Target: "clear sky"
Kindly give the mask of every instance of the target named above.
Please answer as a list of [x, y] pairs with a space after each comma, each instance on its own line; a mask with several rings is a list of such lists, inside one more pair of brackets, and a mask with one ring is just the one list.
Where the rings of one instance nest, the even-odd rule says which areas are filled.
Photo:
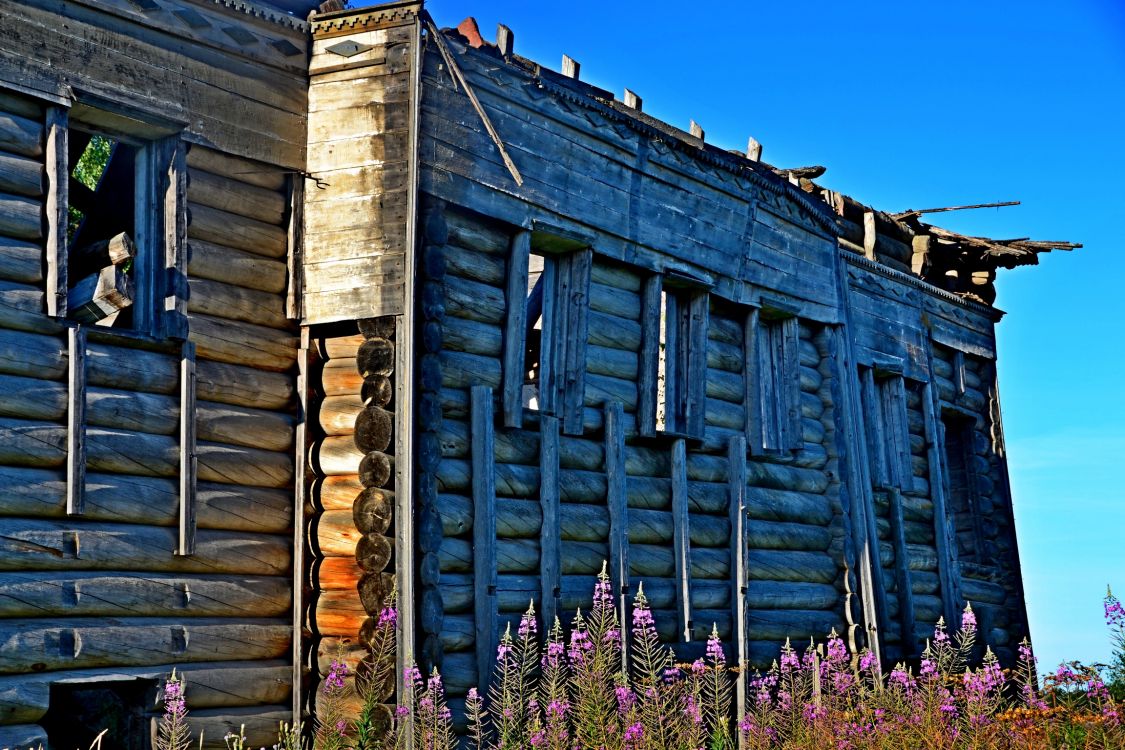
[[620, 95], [626, 86], [643, 97], [646, 112], [686, 129], [692, 118], [704, 126], [709, 143], [743, 149], [750, 134], [764, 144], [763, 159], [776, 166], [826, 165], [829, 171], [819, 182], [884, 210], [1020, 200], [1018, 207], [945, 214], [935, 223], [967, 234], [1083, 242], [1079, 251], [1041, 256], [1041, 265], [1001, 273], [997, 305], [1009, 313], [998, 327], [1000, 379], [1016, 517], [1033, 641], [1044, 667], [1066, 659], [1107, 660], [1110, 649], [1100, 606], [1107, 582], [1125, 592], [1125, 412], [1119, 378], [1125, 376], [1125, 190], [1116, 183], [1125, 173], [1125, 4], [1118, 0], [905, 3], [737, 2], [528, 2], [524, 0], [431, 0], [428, 6], [439, 25], [456, 25], [464, 16], [475, 15], [486, 39], [494, 40], [497, 21], [514, 29], [517, 52], [558, 70], [564, 52], [582, 63], [581, 78]]

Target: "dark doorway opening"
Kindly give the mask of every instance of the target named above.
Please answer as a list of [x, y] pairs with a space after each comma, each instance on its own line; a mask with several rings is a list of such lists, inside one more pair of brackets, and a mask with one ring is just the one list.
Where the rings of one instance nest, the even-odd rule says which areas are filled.
[[57, 683], [51, 685], [49, 709], [42, 722], [51, 746], [60, 750], [87, 750], [100, 732], [106, 730], [100, 747], [127, 750], [151, 750], [150, 731], [151, 718], [156, 714], [156, 681], [150, 678]]

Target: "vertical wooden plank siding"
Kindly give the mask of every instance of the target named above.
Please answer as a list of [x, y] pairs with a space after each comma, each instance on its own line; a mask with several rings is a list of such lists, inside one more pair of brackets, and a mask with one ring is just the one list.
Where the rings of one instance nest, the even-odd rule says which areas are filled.
[[902, 634], [901, 642], [907, 656], [914, 655], [918, 641], [914, 635], [915, 615], [914, 611], [913, 588], [911, 580], [903, 517], [901, 490], [897, 487], [888, 489], [890, 506], [889, 511], [892, 541], [895, 551], [895, 577]]
[[558, 381], [562, 373], [557, 355], [567, 338], [565, 294], [569, 291], [566, 275], [560, 267], [559, 258], [552, 256], [545, 256], [539, 284], [543, 288], [542, 303], [542, 329], [541, 333], [539, 399], [541, 413], [558, 415]]
[[746, 436], [748, 449], [752, 455], [759, 455], [764, 450], [764, 416], [762, 406], [762, 379], [768, 375], [761, 370], [759, 349], [761, 344], [759, 326], [759, 310], [755, 308], [748, 312], [744, 326], [744, 369], [743, 373], [744, 387], [744, 405], [746, 412]]
[[625, 612], [630, 592], [629, 579], [627, 485], [625, 455], [624, 412], [621, 402], [611, 402], [605, 406], [605, 467], [607, 475], [607, 499], [609, 522], [611, 579], [618, 592], [618, 612]]
[[909, 439], [908, 419], [904, 378], [900, 375], [888, 379], [884, 385], [884, 402], [888, 460], [893, 468], [891, 475], [894, 485], [902, 490], [909, 489], [913, 476]]
[[782, 423], [780, 427], [780, 442], [783, 449], [799, 449], [803, 444], [800, 409], [799, 320], [795, 317], [788, 317], [780, 323], [781, 349], [777, 364], [781, 365], [781, 374], [776, 385], [778, 393], [781, 397], [779, 418]]
[[933, 518], [943, 609], [947, 622], [956, 623], [962, 597], [960, 590], [960, 574], [956, 559], [956, 550], [946, 506], [946, 490], [947, 482], [944, 449], [944, 426], [937, 416], [938, 395], [936, 387], [928, 381], [923, 388], [922, 405], [926, 434], [928, 439], [927, 452], [931, 501], [933, 505]]
[[86, 422], [86, 331], [79, 325], [73, 325], [67, 329], [68, 345], [68, 391], [67, 434], [67, 514], [80, 516], [84, 511], [86, 459], [86, 442], [85, 438]]
[[658, 429], [668, 432], [676, 432], [681, 427], [684, 404], [682, 386], [687, 372], [683, 366], [682, 351], [680, 344], [683, 331], [680, 322], [680, 309], [679, 300], [673, 293], [665, 292], [662, 298], [664, 303], [662, 324], [664, 337], [663, 364], [663, 391], [661, 396], [658, 382], [658, 409], [663, 411], [663, 424], [658, 418]]
[[163, 141], [159, 150], [162, 160], [164, 194], [163, 199], [163, 234], [164, 272], [167, 282], [160, 328], [165, 337], [184, 339], [188, 337], [187, 304], [189, 292], [187, 238], [187, 183], [186, 144], [177, 138], [170, 138]]
[[523, 386], [525, 366], [524, 357], [526, 346], [527, 297], [531, 232], [519, 231], [511, 239], [508, 260], [506, 292], [506, 319], [503, 335], [502, 388], [503, 424], [508, 427], [521, 427], [523, 414]]
[[883, 428], [882, 411], [874, 376], [874, 371], [870, 368], [863, 368], [860, 373], [861, 401], [863, 406], [864, 426], [863, 433], [866, 437], [872, 486], [884, 487], [890, 483], [889, 470], [886, 460], [886, 439]]
[[68, 113], [66, 109], [51, 106], [46, 112], [46, 158], [45, 169], [48, 182], [48, 190], [46, 198], [47, 237], [46, 252], [46, 295], [47, 315], [65, 317], [67, 313], [67, 295], [68, 291], [67, 270], [68, 184], [69, 177], [68, 156]]
[[183, 342], [181, 356], [180, 424], [179, 499], [180, 508], [179, 519], [179, 536], [177, 554], [182, 555], [192, 555], [195, 551], [196, 523], [196, 484], [197, 466], [196, 443], [196, 377], [195, 344], [191, 342]]
[[686, 432], [693, 437], [702, 438], [704, 433], [706, 397], [705, 393], [707, 370], [707, 350], [709, 315], [709, 293], [701, 292], [692, 296], [690, 304], [690, 317], [687, 346], [687, 374], [684, 392], [686, 399]]
[[289, 198], [287, 235], [288, 239], [287, 270], [288, 279], [285, 308], [287, 318], [300, 321], [304, 313], [300, 291], [303, 287], [303, 210], [305, 198], [305, 177], [301, 174], [290, 174], [287, 179]]
[[[396, 657], [397, 666], [396, 685], [400, 695], [404, 695], [404, 668], [415, 663], [415, 567], [414, 448], [413, 443], [415, 366], [413, 328], [414, 292], [413, 275], [413, 243], [407, 249], [406, 305], [404, 314], [395, 318], [395, 393], [394, 397], [395, 503], [394, 519], [395, 535], [395, 567], [398, 611]], [[407, 743], [411, 741], [413, 725], [407, 727]], [[413, 237], [415, 232], [411, 229], [409, 236]]]
[[496, 545], [496, 518], [493, 401], [492, 388], [480, 385], [471, 387], [472, 486], [474, 512], [473, 531], [474, 606], [477, 667], [480, 684], [484, 689], [488, 686], [496, 653], [498, 620], [496, 602], [497, 570]]
[[651, 275], [643, 281], [641, 304], [641, 345], [639, 367], [638, 389], [639, 393], [638, 416], [639, 433], [643, 436], [652, 436], [656, 434], [656, 422], [658, 387], [662, 277], [658, 275]]
[[731, 529], [730, 549], [731, 559], [731, 601], [733, 630], [732, 636], [735, 652], [735, 662], [739, 669], [736, 681], [735, 700], [736, 720], [740, 722], [745, 714], [748, 678], [747, 657], [747, 644], [749, 637], [746, 591], [748, 586], [746, 505], [747, 491], [746, 440], [744, 436], [732, 436], [728, 443], [729, 487], [729, 517]]
[[558, 613], [558, 602], [561, 584], [561, 543], [559, 513], [560, 494], [559, 473], [559, 423], [556, 417], [545, 415], [540, 418], [540, 500], [542, 519], [540, 532], [541, 590], [541, 611], [544, 628], [550, 630]]
[[562, 431], [570, 436], [582, 434], [588, 328], [589, 296], [593, 253], [592, 249], [586, 248], [568, 256], [570, 274], [570, 294], [565, 299], [568, 319], [565, 352], [565, 376], [563, 380], [562, 412]]
[[859, 379], [854, 365], [855, 360], [845, 326], [834, 326], [830, 329], [828, 356], [834, 367], [833, 400], [840, 410], [840, 428], [837, 439], [841, 455], [847, 458], [846, 481], [851, 501], [850, 507], [851, 533], [855, 546], [857, 574], [868, 645], [880, 659], [883, 646], [880, 633], [885, 597], [881, 575], [875, 575], [874, 564], [878, 559], [873, 547], [877, 538], [874, 533], [872, 489], [859, 393]]
[[688, 483], [686, 453], [686, 442], [682, 437], [673, 441], [671, 459], [673, 530], [673, 543], [676, 581], [676, 598], [677, 624], [682, 642], [692, 641], [691, 582]]
[[305, 673], [303, 647], [305, 640], [303, 632], [305, 615], [303, 603], [306, 575], [304, 560], [305, 544], [305, 526], [304, 509], [308, 501], [308, 481], [309, 439], [308, 420], [310, 393], [310, 331], [308, 326], [302, 326], [297, 361], [298, 372], [296, 387], [299, 415], [295, 430], [293, 551], [292, 574], [292, 625], [294, 634], [291, 653], [292, 665], [292, 709], [294, 726], [302, 720], [303, 685]]

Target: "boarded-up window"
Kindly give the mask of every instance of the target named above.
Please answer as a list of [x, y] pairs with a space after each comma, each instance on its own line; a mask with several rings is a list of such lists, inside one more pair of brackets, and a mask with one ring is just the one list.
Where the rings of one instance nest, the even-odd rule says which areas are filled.
[[911, 489], [912, 472], [905, 385], [902, 375], [884, 373], [872, 368], [864, 368], [861, 373], [865, 419], [873, 486], [883, 488]]
[[754, 310], [748, 317], [746, 327], [747, 436], [748, 446], [752, 452], [777, 452], [801, 447], [799, 345], [799, 325], [796, 316], [763, 310]]
[[948, 488], [946, 511], [952, 520], [956, 538], [958, 559], [967, 562], [979, 562], [982, 546], [981, 521], [975, 487], [972, 450], [973, 424], [972, 419], [957, 413], [948, 412], [942, 417]]
[[642, 334], [638, 410], [640, 433], [648, 436], [663, 434], [702, 439], [704, 432], [707, 340], [709, 321], [709, 291], [701, 284], [678, 276], [654, 275], [644, 282], [642, 293]]
[[504, 371], [504, 419], [507, 426], [520, 426], [524, 408], [559, 417], [563, 433], [581, 434], [584, 399], [590, 277], [593, 252], [588, 248], [565, 252], [539, 252], [527, 232], [522, 232], [513, 239], [509, 270]]

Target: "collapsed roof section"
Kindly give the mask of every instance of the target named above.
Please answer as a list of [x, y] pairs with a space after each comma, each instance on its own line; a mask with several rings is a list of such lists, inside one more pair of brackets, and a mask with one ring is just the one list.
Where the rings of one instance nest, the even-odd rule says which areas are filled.
[[813, 181], [825, 174], [825, 166], [778, 168], [761, 161], [761, 145], [751, 137], [746, 152], [725, 150], [706, 143], [703, 129], [693, 121], [687, 132], [643, 113], [641, 98], [626, 88], [623, 100], [617, 100], [611, 92], [580, 81], [580, 63], [564, 55], [561, 73], [514, 53], [514, 35], [509, 28], [499, 24], [496, 43], [485, 41], [474, 18], [468, 17], [454, 29], [444, 28], [442, 32], [558, 87], [569, 97], [602, 105], [629, 119], [631, 124], [697, 149], [700, 156], [713, 163], [735, 169], [746, 169], [796, 187], [795, 194], [804, 194], [830, 226], [833, 222], [841, 248], [919, 278], [939, 288], [968, 299], [989, 305], [996, 299], [994, 284], [997, 269], [1038, 264], [1039, 253], [1083, 247], [1080, 243], [1032, 240], [1028, 238], [994, 239], [959, 234], [921, 221], [923, 214], [986, 206], [970, 206], [914, 210], [893, 214], [880, 211]]

